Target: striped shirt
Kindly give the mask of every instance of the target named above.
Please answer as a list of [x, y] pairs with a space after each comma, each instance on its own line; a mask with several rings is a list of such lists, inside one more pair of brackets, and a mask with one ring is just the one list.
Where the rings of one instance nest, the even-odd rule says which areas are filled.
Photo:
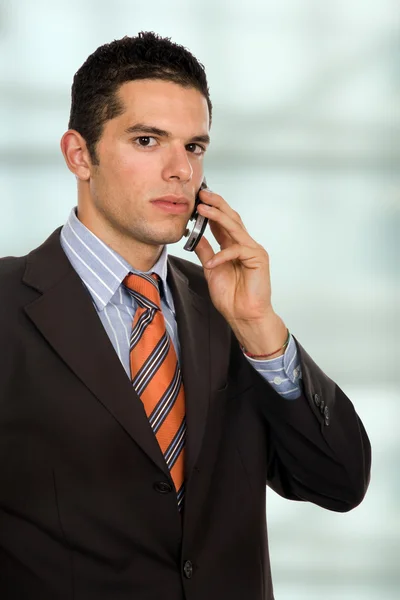
[[[133, 297], [122, 283], [128, 273], [140, 273], [121, 256], [90, 231], [77, 217], [77, 207], [74, 207], [61, 231], [60, 242], [67, 257], [89, 292], [98, 315], [123, 366], [130, 379], [129, 341], [134, 316], [137, 306]], [[279, 394], [288, 399], [294, 399], [300, 396], [301, 369], [295, 341], [291, 335], [284, 355], [270, 360], [258, 360], [245, 357], [260, 374]], [[167, 330], [174, 345], [179, 363], [181, 358], [181, 352], [177, 329], [174, 304], [172, 294], [167, 282], [167, 247], [165, 246], [158, 260], [148, 273], [155, 272], [160, 278], [161, 309], [163, 313]]]

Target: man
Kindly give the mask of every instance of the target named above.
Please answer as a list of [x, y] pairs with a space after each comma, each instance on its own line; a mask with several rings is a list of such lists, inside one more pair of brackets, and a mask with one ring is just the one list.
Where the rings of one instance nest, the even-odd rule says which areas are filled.
[[249, 235], [240, 217], [221, 196], [208, 190], [201, 191], [198, 212], [209, 219], [210, 228], [221, 249], [215, 254], [204, 236], [195, 249], [203, 267], [167, 254], [167, 245], [183, 238], [203, 176], [203, 157], [208, 145], [212, 109], [204, 69], [187, 50], [149, 32], [97, 48], [75, 75], [69, 128], [60, 142], [67, 166], [77, 179], [78, 201], [66, 224], [26, 256], [0, 260], [0, 337], [3, 348], [0, 368], [0, 595], [1, 599], [167, 600], [257, 600], [273, 598], [265, 519], [266, 483], [285, 498], [309, 501], [334, 511], [348, 511], [362, 501], [369, 482], [370, 448], [366, 433], [349, 399], [314, 363], [272, 307], [268, 252]]

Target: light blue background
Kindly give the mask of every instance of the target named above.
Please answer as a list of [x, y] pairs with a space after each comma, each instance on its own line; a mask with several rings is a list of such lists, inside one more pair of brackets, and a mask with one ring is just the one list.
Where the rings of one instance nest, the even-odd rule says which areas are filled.
[[[400, 259], [400, 25], [398, 0], [337, 0], [328, 3], [315, 0], [179, 1], [1, 0], [0, 9], [0, 256], [23, 254], [42, 242], [57, 226], [63, 224], [76, 200], [76, 181], [64, 165], [58, 142], [68, 125], [71, 80], [76, 70], [98, 45], [143, 30], [152, 30], [188, 47], [206, 66], [214, 109], [211, 147], [205, 162], [209, 187], [222, 195], [240, 213], [250, 233], [270, 253], [274, 308], [316, 361], [352, 399], [369, 432], [373, 448], [373, 466], [371, 487], [362, 506], [347, 514], [334, 514], [311, 505], [287, 502], [270, 491], [267, 509], [276, 600], [391, 600], [400, 597], [400, 467], [399, 267]], [[170, 247], [170, 252], [188, 258], [180, 243]]]

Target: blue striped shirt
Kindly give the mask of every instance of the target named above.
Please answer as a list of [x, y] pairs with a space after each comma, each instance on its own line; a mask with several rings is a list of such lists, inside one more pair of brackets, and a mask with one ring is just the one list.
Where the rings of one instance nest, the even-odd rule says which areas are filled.
[[[77, 207], [74, 207], [61, 231], [60, 243], [67, 257], [89, 292], [98, 315], [123, 366], [130, 378], [129, 340], [134, 316], [137, 306], [133, 297], [121, 282], [129, 272], [138, 273], [127, 261], [84, 226], [77, 216]], [[300, 396], [301, 392], [300, 386], [301, 370], [295, 339], [291, 336], [284, 355], [270, 360], [257, 360], [245, 357], [262, 376], [279, 394], [288, 399], [294, 399]], [[155, 272], [161, 278], [161, 306], [167, 330], [174, 345], [179, 362], [181, 353], [172, 294], [167, 282], [167, 247], [165, 246], [153, 268], [145, 273]]]

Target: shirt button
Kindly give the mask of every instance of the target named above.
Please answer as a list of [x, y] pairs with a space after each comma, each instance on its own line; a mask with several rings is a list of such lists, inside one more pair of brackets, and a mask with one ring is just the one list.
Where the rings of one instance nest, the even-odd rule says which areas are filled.
[[274, 378], [273, 382], [274, 384], [278, 385], [282, 383], [282, 379], [278, 376]]
[[190, 560], [186, 560], [183, 567], [184, 573], [186, 578], [189, 579], [192, 577], [193, 573], [193, 566]]

